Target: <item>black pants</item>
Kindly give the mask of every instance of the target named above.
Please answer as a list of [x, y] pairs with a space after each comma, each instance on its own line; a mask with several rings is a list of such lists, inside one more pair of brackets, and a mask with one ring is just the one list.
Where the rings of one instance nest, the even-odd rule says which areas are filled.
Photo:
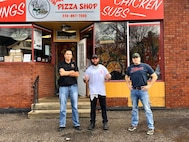
[[96, 115], [96, 109], [97, 99], [98, 99], [100, 104], [102, 115], [103, 122], [102, 120], [103, 124], [104, 122], [108, 122], [106, 108], [106, 96], [104, 96], [98, 95], [98, 98], [95, 97], [92, 101], [90, 99], [91, 105], [91, 110], [90, 114], [91, 118], [91, 123], [94, 123], [95, 125]]

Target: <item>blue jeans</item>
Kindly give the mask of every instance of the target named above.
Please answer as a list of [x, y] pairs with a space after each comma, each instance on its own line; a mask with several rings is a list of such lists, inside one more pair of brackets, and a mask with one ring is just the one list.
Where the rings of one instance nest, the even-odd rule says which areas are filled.
[[136, 90], [132, 89], [131, 91], [132, 107], [132, 120], [131, 125], [133, 126], [137, 126], [139, 121], [138, 109], [138, 105], [139, 99], [142, 103], [145, 111], [147, 123], [149, 129], [154, 129], [154, 125], [153, 114], [151, 110], [149, 100], [148, 91], [138, 90]]
[[59, 126], [62, 127], [66, 127], [66, 106], [68, 97], [70, 97], [71, 104], [72, 110], [72, 121], [74, 126], [80, 126], [79, 120], [78, 105], [78, 89], [77, 84], [73, 84], [75, 85], [67, 86], [63, 86], [59, 87], [59, 92], [60, 108], [60, 122]]

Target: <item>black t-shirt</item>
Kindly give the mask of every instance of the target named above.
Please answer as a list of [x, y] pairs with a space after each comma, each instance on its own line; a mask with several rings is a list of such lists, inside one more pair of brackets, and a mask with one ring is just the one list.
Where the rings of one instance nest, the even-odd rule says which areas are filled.
[[142, 63], [138, 65], [134, 65], [134, 64], [128, 67], [127, 71], [126, 72], [127, 75], [130, 76], [130, 77], [132, 84], [133, 87], [138, 87], [147, 85], [147, 81], [149, 76], [154, 73], [154, 71], [148, 64]]
[[[70, 86], [76, 84], [77, 84], [77, 77], [65, 76], [60, 76], [59, 80], [58, 81], [59, 86]], [[78, 71], [78, 67], [77, 67], [75, 62], [66, 63], [65, 61], [61, 62], [60, 63], [58, 69], [58, 71], [61, 67], [62, 68], [66, 71], [72, 71], [70, 70]]]

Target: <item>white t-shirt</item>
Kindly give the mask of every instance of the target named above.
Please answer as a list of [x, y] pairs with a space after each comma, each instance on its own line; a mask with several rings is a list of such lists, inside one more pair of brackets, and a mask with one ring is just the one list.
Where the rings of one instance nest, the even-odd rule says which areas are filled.
[[97, 95], [98, 94], [102, 96], [106, 96], [105, 85], [105, 83], [104, 85], [106, 75], [110, 73], [108, 71], [103, 65], [99, 64], [96, 66], [92, 65], [87, 68], [87, 70], [86, 70], [84, 75], [89, 77], [89, 85], [90, 95], [95, 95], [95, 94]]

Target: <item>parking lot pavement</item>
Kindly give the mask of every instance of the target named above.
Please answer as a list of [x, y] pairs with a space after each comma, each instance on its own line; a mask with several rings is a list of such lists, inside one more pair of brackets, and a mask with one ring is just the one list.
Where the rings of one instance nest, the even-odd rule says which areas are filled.
[[139, 117], [140, 115], [139, 126], [135, 132], [130, 132], [126, 130], [130, 126], [131, 110], [123, 111], [108, 111], [108, 120], [109, 130], [105, 131], [102, 128], [102, 120], [100, 111], [97, 114], [96, 126], [94, 130], [90, 131], [87, 129], [89, 122], [89, 118], [80, 118], [81, 127], [82, 129], [81, 131], [77, 131], [73, 129], [72, 121], [69, 117], [67, 120], [67, 126], [63, 132], [59, 132], [57, 131], [59, 120], [57, 119], [28, 119], [27, 114], [25, 113], [4, 114], [0, 114], [0, 142], [62, 142], [66, 141], [75, 142], [188, 142], [189, 138], [189, 109], [165, 109], [161, 110], [153, 110], [155, 123], [155, 132], [153, 136], [146, 135], [147, 128], [145, 115], [143, 110], [140, 110]]

